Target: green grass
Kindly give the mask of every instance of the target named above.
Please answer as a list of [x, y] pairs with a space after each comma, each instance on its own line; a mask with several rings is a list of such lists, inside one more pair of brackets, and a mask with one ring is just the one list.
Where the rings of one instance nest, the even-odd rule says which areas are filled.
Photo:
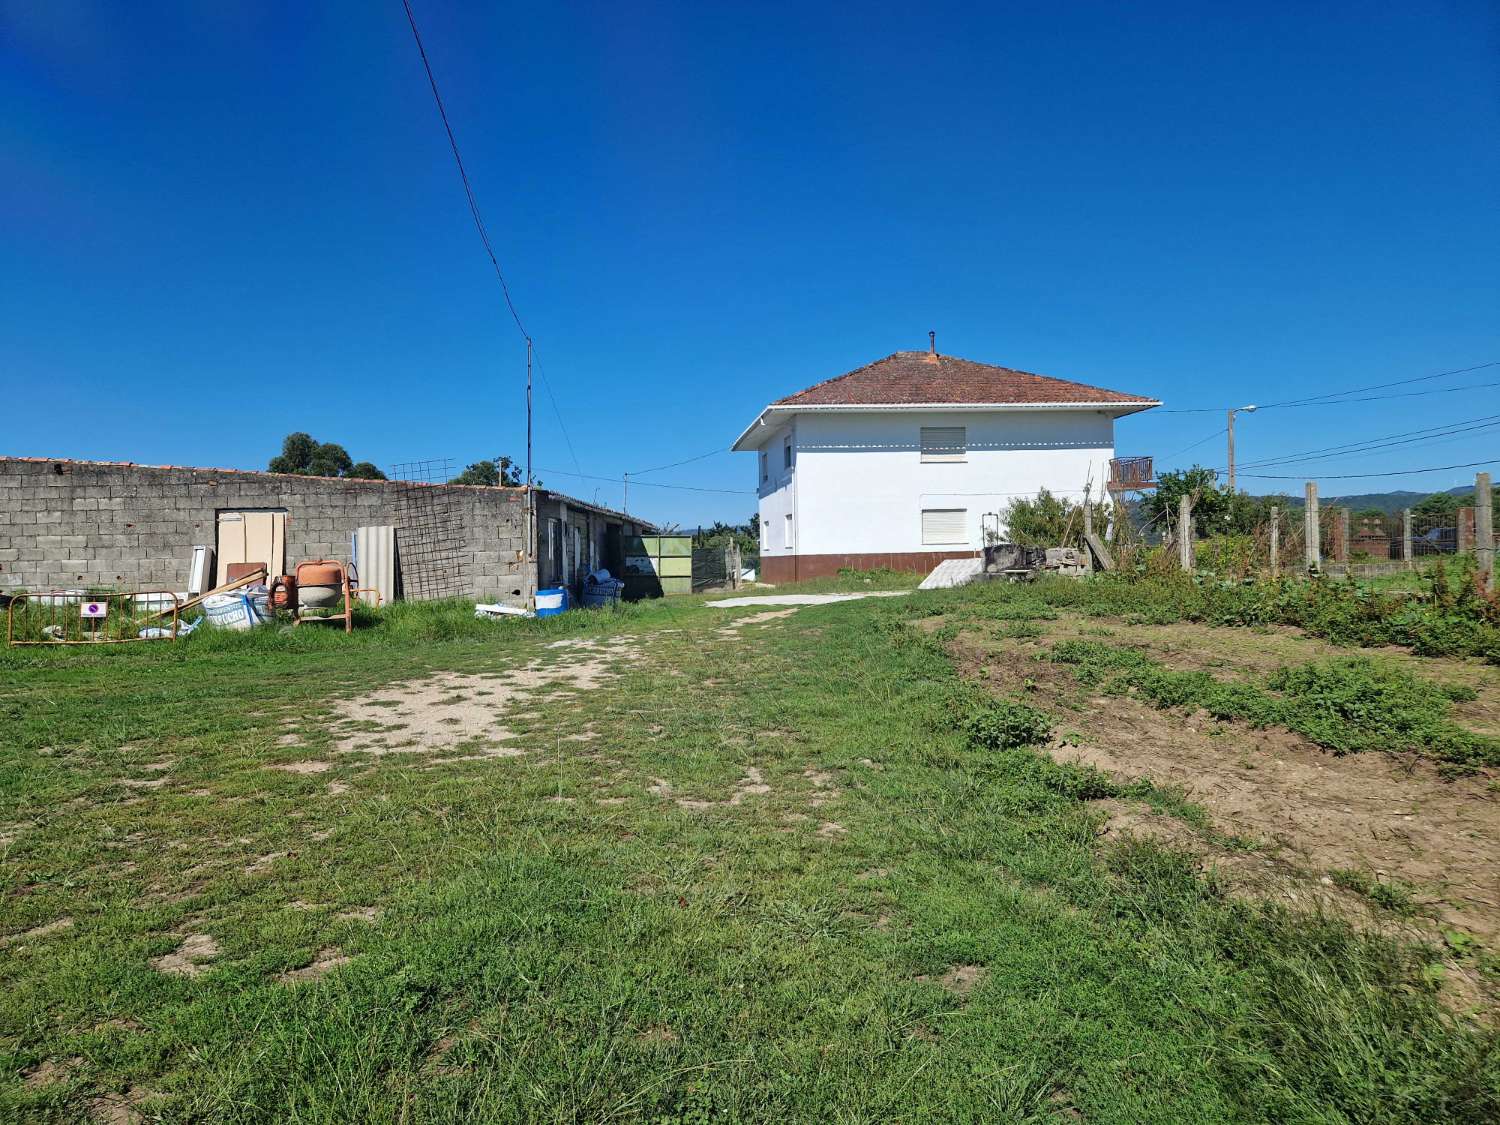
[[[0, 782], [4, 935], [71, 917], [71, 929], [11, 944], [0, 958], [0, 1119], [77, 1120], [103, 1091], [152, 1091], [151, 1111], [171, 1121], [834, 1120], [1070, 1121], [1492, 1121], [1500, 1112], [1500, 1062], [1493, 1037], [1446, 1014], [1428, 952], [1227, 895], [1187, 858], [1145, 843], [1099, 845], [1095, 779], [1019, 744], [1044, 738], [1048, 717], [1020, 704], [968, 725], [974, 701], [940, 647], [905, 623], [914, 615], [986, 599], [980, 591], [821, 606], [721, 637], [726, 613], [687, 599], [539, 621], [473, 622], [460, 606], [391, 608], [348, 637], [329, 629], [194, 637], [180, 644], [93, 651], [17, 650], [0, 656]], [[331, 702], [433, 672], [477, 673], [578, 659], [555, 640], [627, 635], [642, 656], [585, 694], [552, 687], [510, 717], [527, 755], [473, 762], [334, 754]], [[221, 951], [195, 979], [164, 975], [149, 964], [192, 932], [212, 935]], [[333, 947], [352, 959], [320, 980], [288, 985], [276, 979]], [[64, 1080], [34, 1089], [20, 1079], [48, 1057], [66, 1069]], [[333, 763], [314, 776], [263, 768], [311, 758]], [[770, 790], [729, 803], [753, 769]], [[973, 983], [966, 993], [940, 982], [959, 966]], [[381, 910], [373, 923], [338, 915], [365, 906]], [[278, 744], [290, 723], [307, 745]]]

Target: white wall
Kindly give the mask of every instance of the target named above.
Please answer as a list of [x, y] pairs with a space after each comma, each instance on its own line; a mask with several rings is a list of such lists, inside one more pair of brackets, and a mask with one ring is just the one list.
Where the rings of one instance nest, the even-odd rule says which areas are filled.
[[[761, 527], [761, 551], [763, 556], [770, 555], [786, 556], [797, 553], [797, 549], [785, 546], [785, 516], [792, 513], [795, 526], [795, 450], [797, 422], [791, 420], [775, 428], [767, 427], [768, 433], [756, 455], [756, 467]], [[794, 446], [794, 468], [790, 472], [784, 468], [784, 437], [792, 435]], [[766, 452], [768, 459], [769, 480], [761, 480], [759, 457], [762, 450]]]
[[[902, 552], [961, 550], [964, 544], [946, 547], [922, 544], [921, 512], [925, 507], [966, 509], [969, 547], [981, 546], [981, 515], [1002, 512], [1013, 497], [1046, 488], [1055, 494], [1081, 500], [1086, 481], [1100, 497], [1113, 453], [1113, 416], [1094, 410], [1022, 410], [985, 412], [896, 412], [801, 414], [771, 432], [762, 447], [770, 453], [770, 482], [760, 486], [761, 519], [771, 523], [769, 545], [762, 543], [762, 552], [770, 555]], [[968, 452], [962, 463], [922, 463], [920, 453], [921, 426], [965, 426]], [[790, 475], [781, 471], [782, 438], [790, 426], [795, 440], [795, 463]], [[796, 552], [783, 548], [782, 521], [791, 510], [796, 527]]]

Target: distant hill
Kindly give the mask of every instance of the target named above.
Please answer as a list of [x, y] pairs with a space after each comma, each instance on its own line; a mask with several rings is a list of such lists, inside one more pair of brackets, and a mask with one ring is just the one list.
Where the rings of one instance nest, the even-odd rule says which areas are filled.
[[[1332, 504], [1356, 510], [1368, 508], [1378, 509], [1390, 513], [1396, 513], [1406, 508], [1413, 507], [1432, 493], [1415, 491], [1398, 490], [1389, 492], [1354, 494], [1339, 496], [1320, 496], [1320, 503], [1325, 505]], [[1472, 497], [1474, 490], [1472, 486], [1460, 486], [1443, 491], [1449, 494], [1465, 497]], [[1288, 506], [1301, 506], [1303, 501], [1302, 495], [1292, 495]]]

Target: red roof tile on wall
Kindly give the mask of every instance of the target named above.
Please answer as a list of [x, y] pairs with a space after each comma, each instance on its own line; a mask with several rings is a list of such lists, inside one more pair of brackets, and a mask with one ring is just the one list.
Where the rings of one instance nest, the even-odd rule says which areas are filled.
[[1049, 404], [1053, 403], [1155, 405], [1157, 400], [945, 355], [910, 350], [897, 353], [843, 375], [819, 383], [771, 404], [803, 406], [958, 404]]

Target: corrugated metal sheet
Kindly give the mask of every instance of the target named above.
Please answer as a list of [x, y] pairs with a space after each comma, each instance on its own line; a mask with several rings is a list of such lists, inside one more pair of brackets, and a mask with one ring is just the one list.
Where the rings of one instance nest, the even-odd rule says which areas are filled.
[[388, 604], [396, 599], [397, 591], [397, 559], [395, 530], [394, 526], [370, 526], [357, 528], [352, 535], [352, 556], [360, 587], [373, 588], [379, 592], [381, 605]]

